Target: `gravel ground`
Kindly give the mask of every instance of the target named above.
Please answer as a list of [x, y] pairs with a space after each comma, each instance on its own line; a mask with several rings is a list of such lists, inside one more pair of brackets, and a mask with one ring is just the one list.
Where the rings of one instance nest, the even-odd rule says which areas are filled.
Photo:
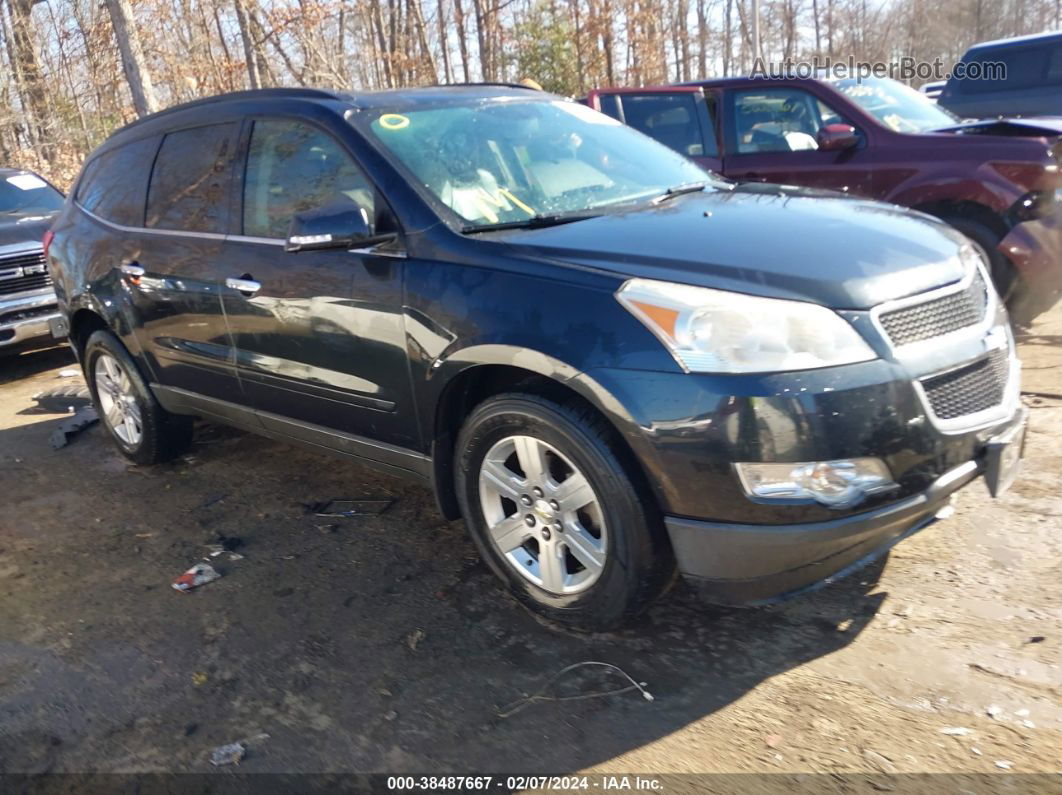
[[[151, 470], [127, 466], [97, 425], [54, 452], [48, 441], [63, 416], [35, 411], [32, 394], [71, 383], [57, 374], [72, 363], [66, 348], [0, 362], [0, 772], [206, 772], [212, 747], [251, 736], [244, 772], [562, 773], [566, 772], [973, 773], [1042, 773], [1062, 770], [1062, 308], [1035, 326], [1021, 343], [1032, 422], [1024, 474], [1009, 494], [994, 502], [979, 482], [961, 492], [955, 515], [902, 543], [883, 562], [817, 593], [771, 608], [740, 610], [705, 606], [680, 585], [623, 632], [585, 636], [543, 625], [513, 603], [478, 559], [461, 523], [444, 522], [427, 490], [341, 461], [203, 424], [189, 456]], [[633, 692], [579, 701], [533, 703], [505, 718], [505, 709], [571, 663], [608, 661], [649, 685], [652, 703]], [[382, 516], [322, 520], [303, 505], [332, 498], [383, 497], [396, 500]], [[187, 595], [173, 591], [170, 581], [226, 538], [240, 546], [213, 559], [223, 578]], [[561, 680], [552, 693], [573, 694], [622, 687], [626, 681], [602, 669], [582, 669]], [[1060, 783], [1044, 776], [1033, 789]]]

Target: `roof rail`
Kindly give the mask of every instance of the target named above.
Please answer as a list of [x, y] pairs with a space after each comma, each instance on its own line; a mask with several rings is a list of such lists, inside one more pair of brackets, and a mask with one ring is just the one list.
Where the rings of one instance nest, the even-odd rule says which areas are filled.
[[223, 101], [262, 98], [296, 98], [336, 100], [344, 98], [339, 92], [323, 89], [303, 87], [278, 87], [237, 91], [220, 94], [193, 100], [166, 108], [154, 113], [136, 120], [127, 125], [123, 129], [133, 128], [144, 122], [155, 119], [170, 113]]
[[490, 87], [503, 87], [530, 90], [539, 90], [523, 84], [510, 82], [498, 81], [483, 81], [481, 82], [462, 82], [454, 83], [440, 84], [437, 86], [443, 88], [450, 87], [471, 86]]

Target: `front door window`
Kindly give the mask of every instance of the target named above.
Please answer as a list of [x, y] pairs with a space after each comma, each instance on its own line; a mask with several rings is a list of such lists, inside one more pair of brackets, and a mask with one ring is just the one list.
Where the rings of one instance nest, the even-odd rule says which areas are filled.
[[818, 149], [817, 134], [826, 124], [845, 123], [839, 114], [809, 92], [797, 89], [770, 89], [735, 92], [732, 119], [737, 154], [809, 151]]

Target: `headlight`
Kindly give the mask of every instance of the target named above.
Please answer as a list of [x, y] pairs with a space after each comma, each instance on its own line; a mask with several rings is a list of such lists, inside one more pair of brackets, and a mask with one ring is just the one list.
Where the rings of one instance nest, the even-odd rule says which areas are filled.
[[732, 292], [645, 279], [630, 279], [616, 294], [619, 301], [660, 339], [687, 372], [741, 373], [795, 371], [872, 360], [876, 355], [850, 324], [830, 309], [805, 302], [756, 297]]

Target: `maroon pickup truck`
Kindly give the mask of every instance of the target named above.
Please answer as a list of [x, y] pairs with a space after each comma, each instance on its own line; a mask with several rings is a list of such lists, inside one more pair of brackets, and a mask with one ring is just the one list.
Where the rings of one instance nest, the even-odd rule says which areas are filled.
[[603, 89], [590, 92], [586, 104], [643, 132], [730, 179], [817, 187], [896, 203], [934, 215], [962, 231], [985, 252], [1000, 294], [1006, 295], [1015, 321], [1026, 323], [1062, 298], [1062, 202], [1061, 145], [1062, 119], [998, 120], [965, 124], [923, 96], [894, 80], [874, 78], [816, 79], [727, 78], [675, 86]]

